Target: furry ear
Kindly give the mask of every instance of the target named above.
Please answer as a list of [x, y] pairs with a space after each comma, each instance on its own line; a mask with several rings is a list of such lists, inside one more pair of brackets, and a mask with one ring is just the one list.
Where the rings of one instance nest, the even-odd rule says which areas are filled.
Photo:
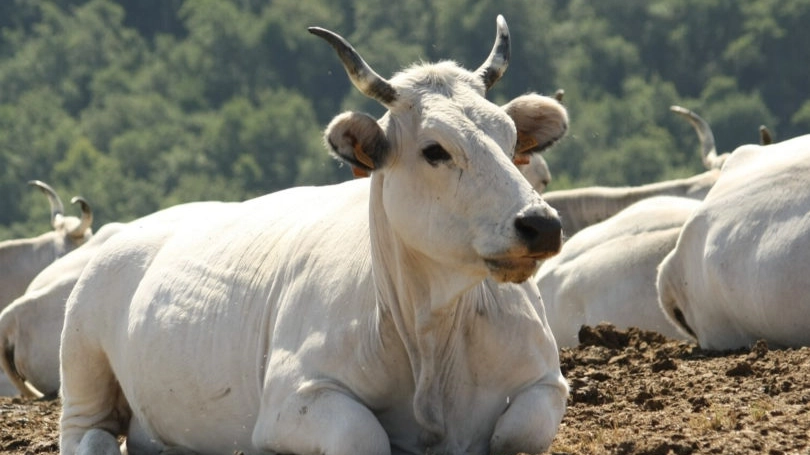
[[374, 118], [366, 114], [354, 112], [344, 112], [334, 118], [326, 128], [325, 139], [334, 154], [341, 159], [352, 165], [354, 176], [363, 176], [384, 165], [390, 150], [390, 144], [382, 129]]
[[518, 97], [502, 107], [513, 120], [516, 126], [518, 135], [514, 158], [519, 161], [524, 158], [518, 158], [523, 154], [539, 152], [543, 151], [565, 135], [568, 128], [568, 117], [566, 109], [557, 99], [532, 93]]

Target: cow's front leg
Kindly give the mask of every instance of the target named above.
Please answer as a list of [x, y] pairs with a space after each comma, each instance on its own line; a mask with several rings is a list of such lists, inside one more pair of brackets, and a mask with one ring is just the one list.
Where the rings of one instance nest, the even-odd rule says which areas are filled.
[[549, 448], [556, 433], [565, 411], [568, 389], [561, 376], [558, 381], [550, 383], [537, 383], [522, 391], [512, 399], [508, 408], [498, 420], [490, 444], [491, 454], [538, 453], [543, 453]]
[[264, 400], [252, 437], [253, 443], [259, 449], [281, 453], [339, 455], [390, 455], [390, 443], [386, 433], [377, 419], [369, 409], [351, 397], [337, 390], [319, 388], [315, 390], [301, 391], [280, 401], [280, 406], [265, 405], [275, 400]]

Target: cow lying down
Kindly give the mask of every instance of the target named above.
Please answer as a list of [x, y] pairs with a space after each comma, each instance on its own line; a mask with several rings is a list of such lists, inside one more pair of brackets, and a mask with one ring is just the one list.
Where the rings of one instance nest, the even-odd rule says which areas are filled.
[[721, 350], [745, 347], [763, 338], [772, 346], [810, 346], [810, 281], [806, 272], [810, 267], [810, 141], [810, 134], [796, 138], [766, 146], [750, 145], [739, 147], [727, 160], [717, 182], [686, 222], [674, 249], [661, 263], [657, 281], [660, 303], [672, 321], [704, 348]]
[[687, 339], [666, 316], [659, 305], [656, 284], [657, 265], [674, 247], [683, 224], [700, 201], [688, 197], [658, 196], [639, 201], [606, 220], [583, 229], [564, 243], [560, 254], [542, 263], [536, 278], [544, 303], [549, 324], [559, 347], [572, 347], [579, 344], [578, 333], [582, 325], [594, 326], [602, 322], [609, 322], [619, 328], [637, 327], [646, 330], [655, 331], [672, 338]]
[[107, 241], [86, 267], [67, 302], [61, 349], [63, 410], [59, 445], [63, 454], [119, 453], [116, 436], [126, 434], [126, 447], [130, 454], [151, 454], [171, 450], [213, 454], [234, 453], [358, 454], [419, 453], [468, 454], [543, 452], [549, 447], [566, 407], [567, 388], [536, 285], [529, 280], [540, 261], [557, 253], [561, 244], [560, 220], [511, 163], [518, 143], [536, 142], [538, 150], [562, 137], [568, 124], [564, 107], [550, 117], [531, 116], [534, 96], [502, 108], [485, 100], [485, 92], [505, 71], [509, 39], [505, 21], [498, 17], [498, 37], [488, 60], [474, 72], [450, 62], [416, 65], [386, 80], [377, 75], [341, 37], [320, 28], [310, 30], [333, 45], [357, 88], [389, 109], [379, 120], [354, 112], [338, 115], [326, 129], [326, 140], [336, 156], [372, 175], [334, 186], [293, 188], [218, 210], [206, 220], [163, 228], [123, 231]]

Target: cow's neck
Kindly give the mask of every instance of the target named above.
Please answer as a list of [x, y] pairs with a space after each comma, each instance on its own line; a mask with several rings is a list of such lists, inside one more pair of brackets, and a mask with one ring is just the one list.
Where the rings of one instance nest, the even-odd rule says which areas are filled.
[[469, 309], [460, 307], [463, 295], [483, 281], [483, 277], [472, 276], [461, 273], [448, 273], [447, 268], [410, 249], [399, 240], [384, 216], [374, 216], [384, 214], [380, 202], [381, 194], [372, 182], [371, 202], [371, 247], [374, 276], [377, 292], [377, 302], [381, 314], [389, 314], [408, 355], [415, 385], [414, 400], [414, 410], [415, 418], [425, 432], [424, 443], [429, 444], [444, 437], [445, 426], [442, 401], [443, 387], [452, 374], [450, 358], [457, 355], [451, 347], [457, 345], [453, 341], [463, 328], [464, 315]]

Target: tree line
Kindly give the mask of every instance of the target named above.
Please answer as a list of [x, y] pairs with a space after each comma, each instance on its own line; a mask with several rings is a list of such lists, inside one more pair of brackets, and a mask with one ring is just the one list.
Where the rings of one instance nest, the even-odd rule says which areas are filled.
[[757, 126], [767, 124], [778, 140], [802, 134], [810, 129], [807, 64], [810, 60], [810, 3], [802, 0], [598, 0], [493, 0], [401, 1], [363, 0], [11, 0], [0, 3], [0, 239], [32, 236], [48, 229], [48, 207], [41, 195], [24, 184], [30, 179], [48, 181], [65, 199], [82, 194], [94, 207], [98, 226], [109, 221], [126, 221], [176, 203], [199, 200], [241, 200], [295, 185], [332, 183], [351, 178], [350, 171], [329, 157], [323, 145], [322, 130], [332, 117], [347, 108], [379, 114], [382, 108], [353, 89], [331, 48], [305, 31], [308, 26], [319, 25], [346, 36], [380, 75], [387, 77], [403, 67], [419, 60], [453, 59], [472, 69], [487, 56], [494, 38], [496, 14], [504, 14], [512, 36], [512, 60], [505, 76], [488, 96], [499, 105], [528, 91], [550, 94], [562, 87], [572, 120], [569, 136], [545, 155], [554, 176], [549, 190], [589, 185], [633, 185], [701, 172], [697, 138], [687, 124], [667, 109], [676, 103], [697, 112], [712, 125], [720, 152], [757, 141]]

